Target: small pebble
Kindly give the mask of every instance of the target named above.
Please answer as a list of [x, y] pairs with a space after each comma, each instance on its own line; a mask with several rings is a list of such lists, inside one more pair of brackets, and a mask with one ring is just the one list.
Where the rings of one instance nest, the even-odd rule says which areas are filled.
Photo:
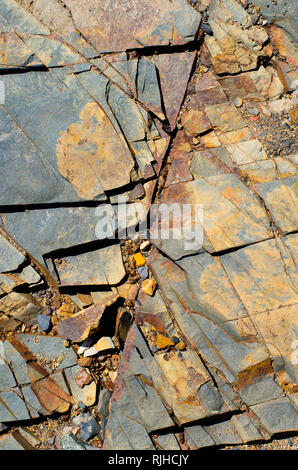
[[153, 279], [147, 279], [142, 282], [142, 287], [143, 291], [147, 293], [148, 295], [153, 296], [156, 288], [156, 281]]
[[260, 112], [257, 108], [248, 108], [248, 113], [253, 116], [257, 116]]
[[212, 36], [213, 34], [211, 27], [210, 28], [209, 24], [206, 23], [202, 23], [201, 27], [202, 31], [206, 33], [208, 35]]
[[135, 264], [136, 267], [144, 266], [146, 264], [146, 260], [143, 254], [139, 252], [139, 253], [134, 254], [133, 257]]
[[46, 332], [50, 329], [51, 325], [51, 320], [49, 316], [48, 315], [40, 314], [39, 316], [38, 314], [37, 321], [38, 325], [41, 330]]
[[148, 267], [144, 266], [137, 268], [137, 270], [138, 272], [141, 277], [141, 279], [147, 279], [149, 274], [149, 272]]
[[151, 244], [149, 240], [146, 240], [142, 242], [140, 246], [140, 250], [144, 250], [144, 251], [149, 249]]
[[170, 338], [173, 343], [176, 344], [180, 342], [179, 338], [175, 337], [177, 336], [173, 336]]
[[242, 106], [243, 102], [244, 101], [240, 98], [238, 97], [234, 99], [234, 103], [237, 108]]

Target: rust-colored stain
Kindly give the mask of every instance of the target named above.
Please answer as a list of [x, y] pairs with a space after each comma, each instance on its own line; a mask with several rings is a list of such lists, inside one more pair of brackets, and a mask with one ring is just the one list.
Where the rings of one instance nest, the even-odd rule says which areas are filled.
[[248, 368], [238, 373], [237, 374], [237, 380], [234, 385], [238, 388], [241, 388], [247, 385], [252, 383], [259, 378], [268, 375], [273, 374], [272, 360], [269, 358]]

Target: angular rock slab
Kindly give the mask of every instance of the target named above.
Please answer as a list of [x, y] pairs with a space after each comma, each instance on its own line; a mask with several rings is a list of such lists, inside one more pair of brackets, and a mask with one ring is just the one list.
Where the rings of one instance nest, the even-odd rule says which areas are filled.
[[95, 207], [59, 207], [55, 208], [28, 210], [22, 212], [8, 213], [3, 213], [3, 223], [5, 223], [5, 228], [14, 239], [32, 256], [42, 264], [44, 263], [43, 256], [54, 251], [72, 247], [94, 241], [97, 239], [95, 231], [96, 226], [99, 221], [96, 216]]
[[114, 293], [106, 294], [98, 303], [71, 316], [60, 321], [57, 326], [58, 332], [61, 338], [70, 340], [76, 342], [82, 342], [97, 331], [100, 327], [100, 323], [106, 309], [114, 304], [118, 298], [118, 294]]
[[25, 256], [14, 246], [0, 233], [0, 272], [7, 272], [17, 270], [20, 265], [25, 261]]
[[95, 1], [88, 13], [77, 0], [67, 0], [65, 4], [69, 7], [77, 28], [99, 52], [116, 52], [143, 47], [186, 43], [195, 39], [200, 23], [200, 14], [190, 7], [185, 0], [174, 0], [173, 2], [156, 0], [150, 2], [134, 0], [129, 2], [125, 0], [117, 0], [112, 5], [109, 1], [101, 2]]
[[[164, 216], [156, 220], [152, 236], [153, 243], [173, 259], [178, 259], [188, 254], [201, 252], [202, 247], [212, 253], [256, 242], [260, 240], [269, 238], [272, 234], [265, 210], [252, 192], [233, 175], [216, 175], [211, 177], [170, 186], [164, 190], [161, 200], [160, 215], [164, 211]], [[192, 208], [192, 216], [188, 215], [184, 222], [184, 204]], [[169, 230], [170, 238], [163, 237], [163, 231]], [[182, 235], [180, 240], [176, 234], [177, 230]], [[168, 209], [172, 209], [168, 218]], [[163, 202], [168, 206], [162, 206]]]
[[67, 286], [76, 285], [114, 285], [119, 283], [125, 275], [125, 270], [123, 265], [120, 247], [117, 243], [106, 247], [103, 247], [98, 250], [92, 251], [74, 256], [65, 257], [55, 261], [55, 264], [61, 285]]
[[1, 344], [1, 372], [0, 393], [1, 397], [0, 404], [0, 421], [6, 422], [24, 420], [35, 418], [41, 415], [47, 415], [56, 411], [61, 413], [67, 411], [74, 400], [70, 395], [62, 373], [63, 367], [70, 368], [76, 363], [76, 354], [71, 350], [66, 350], [61, 339], [52, 337], [33, 335], [16, 335]]

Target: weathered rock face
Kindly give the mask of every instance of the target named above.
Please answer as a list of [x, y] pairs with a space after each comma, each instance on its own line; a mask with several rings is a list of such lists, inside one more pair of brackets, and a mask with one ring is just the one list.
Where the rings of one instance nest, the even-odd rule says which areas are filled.
[[[57, 449], [184, 450], [264, 441], [281, 434], [297, 433], [297, 226], [297, 159], [294, 129], [297, 118], [297, 56], [294, 23], [296, 12], [294, 2], [283, 0], [278, 2], [225, 0], [87, 0], [0, 0], [0, 348], [0, 449], [32, 449], [42, 444], [22, 427], [10, 432], [10, 427], [55, 413], [78, 414], [57, 439]], [[152, 203], [161, 213], [151, 221]], [[185, 218], [184, 207], [199, 218]], [[141, 236], [143, 221], [153, 222]], [[174, 213], [169, 225], [166, 217], [171, 209]]]

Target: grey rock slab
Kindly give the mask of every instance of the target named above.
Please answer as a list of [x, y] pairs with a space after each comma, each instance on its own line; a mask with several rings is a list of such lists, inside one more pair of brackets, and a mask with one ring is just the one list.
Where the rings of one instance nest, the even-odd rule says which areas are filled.
[[[69, 286], [70, 285], [114, 285], [119, 283], [125, 275], [125, 270], [122, 261], [120, 246], [119, 244], [111, 244], [111, 245], [85, 253], [79, 254], [75, 256], [61, 257], [55, 264], [59, 277], [61, 285]], [[93, 269], [89, 269], [91, 265]]]
[[181, 450], [177, 439], [174, 433], [170, 433], [172, 434], [166, 434], [158, 436], [154, 438], [154, 442], [157, 444], [157, 448], [160, 450], [175, 450], [179, 451]]
[[[59, 370], [70, 367], [75, 365], [77, 357], [75, 353], [72, 348], [65, 348], [63, 340], [59, 337], [36, 335], [23, 334], [19, 336], [25, 346], [29, 348], [38, 360], [43, 360], [47, 359], [48, 363], [54, 362], [59, 364], [56, 368], [56, 370]], [[50, 372], [52, 371], [51, 368], [46, 365], [43, 366]]]
[[27, 384], [31, 382], [28, 374], [28, 370], [26, 362], [19, 352], [6, 340], [4, 343], [4, 358], [7, 362], [13, 371], [14, 376], [17, 381], [19, 385]]
[[245, 443], [264, 439], [264, 435], [260, 433], [254, 423], [254, 420], [249, 415], [249, 413], [242, 413], [244, 414], [235, 415], [231, 417], [231, 422], [237, 431], [241, 438], [244, 444]]
[[2, 0], [0, 8], [0, 13], [7, 22], [14, 26], [17, 33], [24, 33], [31, 34], [46, 35], [50, 33], [50, 30], [46, 27], [37, 19], [33, 16], [29, 14], [25, 9], [14, 0]]
[[153, 387], [147, 384], [138, 377], [134, 376], [127, 376], [124, 380], [127, 387], [133, 403], [138, 411], [147, 430], [149, 432], [156, 430], [174, 426], [174, 422], [169, 415], [167, 410], [158, 396]]
[[121, 426], [118, 420], [116, 411], [112, 408], [107, 425], [105, 429], [105, 443], [104, 448], [108, 450], [133, 450], [134, 448], [132, 442], [129, 441], [129, 437], [126, 434], [124, 430]]
[[20, 276], [24, 281], [25, 282], [29, 284], [36, 284], [41, 281], [41, 277], [33, 267], [29, 265], [23, 269], [21, 274], [20, 275]]
[[0, 271], [3, 272], [13, 271], [17, 269], [25, 260], [25, 256], [14, 246], [0, 233]]
[[[66, 202], [72, 202], [81, 200], [72, 186], [59, 172], [56, 154], [56, 145], [60, 131], [65, 131], [70, 125], [79, 120], [80, 113], [86, 104], [92, 100], [75, 79], [67, 85], [50, 72], [38, 72], [34, 72], [25, 74], [3, 75], [1, 79], [5, 88], [5, 99], [4, 108], [0, 112], [9, 114], [3, 121], [6, 137], [1, 144], [5, 155], [5, 164], [9, 170], [13, 169], [11, 179], [4, 185], [9, 188], [8, 195], [3, 194], [4, 203], [9, 204], [21, 203]], [[12, 188], [16, 189], [16, 195], [13, 194]]]
[[43, 255], [59, 249], [63, 249], [93, 241], [97, 239], [95, 232], [96, 224], [100, 221], [96, 216], [94, 207], [72, 207], [68, 208], [62, 207], [56, 208], [29, 210], [16, 213], [3, 213], [3, 218], [7, 231], [15, 238], [17, 242], [37, 260], [43, 264]]
[[0, 346], [0, 391], [6, 391], [13, 387], [17, 385], [12, 372], [10, 368], [4, 361], [4, 355], [1, 354], [1, 351], [5, 352], [4, 351], [3, 343], [1, 341]]
[[77, 438], [74, 434], [70, 433], [66, 434], [60, 438], [60, 446], [62, 450], [86, 450], [85, 448], [85, 444], [81, 439]]
[[0, 393], [0, 421], [6, 422], [17, 421], [25, 420], [26, 419], [31, 419], [24, 401], [21, 397], [21, 393], [19, 389], [14, 389], [16, 390], [11, 390], [7, 392]]
[[279, 398], [284, 397], [284, 393], [282, 389], [275, 381], [273, 376], [268, 376], [252, 382], [245, 385], [239, 392], [244, 402], [249, 406], [257, 404], [271, 400]]
[[102, 418], [104, 418], [108, 417], [109, 413], [109, 405], [112, 394], [108, 389], [102, 389], [99, 394], [97, 407], [98, 411]]
[[260, 12], [267, 22], [273, 23], [286, 31], [292, 41], [297, 45], [297, 30], [296, 26], [298, 18], [298, 14], [297, 3], [290, 0], [282, 0], [275, 3], [264, 0], [258, 0], [257, 4], [260, 8]]
[[230, 420], [217, 423], [208, 426], [204, 426], [204, 428], [212, 438], [217, 445], [222, 445], [241, 444], [242, 440], [237, 431], [237, 430]]
[[283, 432], [288, 432], [297, 431], [298, 427], [298, 416], [297, 412], [287, 397], [283, 397], [285, 398], [280, 398], [263, 403], [251, 406], [251, 410], [255, 413], [263, 425], [270, 435], [274, 435]]
[[297, 196], [297, 192], [295, 189], [297, 181], [297, 176], [279, 179], [273, 181], [255, 184], [255, 191], [261, 196], [265, 203], [275, 224], [284, 233], [291, 232], [297, 230], [298, 222], [297, 210], [296, 210], [298, 201]]
[[215, 445], [215, 442], [208, 432], [201, 426], [200, 425], [197, 425], [193, 426], [186, 427], [184, 433], [186, 443], [187, 443], [191, 450], [193, 450], [207, 447], [211, 447]]
[[[114, 440], [113, 444], [113, 448], [117, 450], [119, 449], [118, 444], [126, 445], [122, 440], [123, 438], [120, 440], [121, 435], [121, 431], [124, 433], [125, 437], [130, 445], [134, 450], [154, 450], [155, 448], [150, 438], [141, 422], [134, 419], [130, 418], [129, 413], [125, 408], [121, 410], [117, 403], [114, 403], [114, 405], [111, 409], [111, 413], [109, 418], [108, 425], [106, 430], [106, 434], [110, 442]], [[111, 418], [112, 413], [115, 413], [115, 417], [119, 425], [116, 427], [112, 425]], [[117, 437], [115, 440], [115, 433], [119, 433], [119, 438]], [[125, 447], [120, 447], [120, 449], [125, 449]]]
[[2, 436], [0, 436], [0, 450], [5, 451], [15, 451], [24, 450], [24, 448], [15, 438], [12, 434], [6, 434]]
[[99, 435], [101, 429], [97, 422], [93, 416], [91, 416], [91, 417], [88, 421], [83, 423], [81, 426], [81, 437], [84, 441], [88, 441], [89, 440], [93, 437]]

